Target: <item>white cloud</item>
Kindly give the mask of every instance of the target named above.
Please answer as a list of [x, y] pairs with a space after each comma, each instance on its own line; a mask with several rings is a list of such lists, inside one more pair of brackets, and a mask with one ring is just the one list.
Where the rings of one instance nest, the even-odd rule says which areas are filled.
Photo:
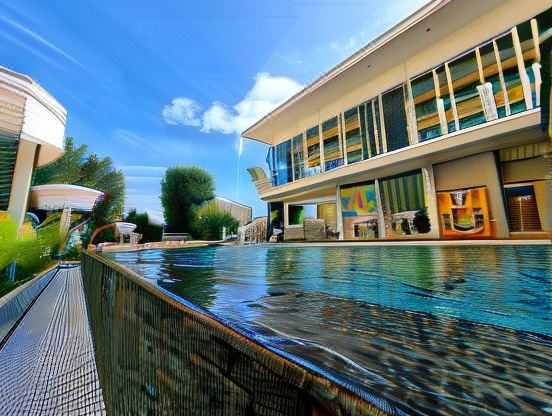
[[215, 101], [203, 114], [200, 121], [196, 118], [199, 110], [195, 107], [193, 118], [195, 124], [170, 122], [167, 118], [165, 113], [167, 108], [174, 107], [175, 100], [185, 100], [198, 106], [193, 100], [186, 98], [176, 98], [171, 106], [166, 106], [163, 112], [163, 117], [168, 124], [181, 124], [201, 127], [201, 131], [205, 133], [216, 132], [227, 134], [239, 134], [303, 88], [301, 84], [289, 78], [281, 76], [273, 76], [265, 72], [260, 72], [254, 78], [255, 83], [242, 100], [236, 104], [230, 105]]
[[233, 133], [235, 129], [234, 124], [235, 120], [235, 116], [233, 113], [233, 109], [219, 102], [215, 102], [203, 115], [201, 131], [207, 133], [213, 131], [217, 131], [225, 134], [229, 134]]
[[162, 113], [164, 121], [170, 125], [181, 125], [197, 127], [201, 125], [201, 119], [197, 116], [201, 110], [201, 106], [193, 100], [185, 97], [177, 97], [172, 100], [171, 104], [164, 107]]

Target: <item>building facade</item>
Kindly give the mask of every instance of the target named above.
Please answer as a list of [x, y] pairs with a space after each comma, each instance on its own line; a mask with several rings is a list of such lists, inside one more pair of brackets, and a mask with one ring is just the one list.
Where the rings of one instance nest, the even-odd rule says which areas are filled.
[[19, 227], [23, 224], [29, 204], [29, 196], [32, 178], [35, 168], [50, 163], [63, 154], [63, 142], [66, 119], [66, 110], [47, 92], [28, 76], [20, 74], [0, 66], [0, 211], [8, 211], [15, 220]]
[[249, 169], [262, 200], [268, 202], [269, 228], [283, 228], [288, 240], [304, 238], [304, 219], [310, 217], [325, 220], [328, 234], [347, 240], [430, 238], [456, 239], [475, 238], [550, 238], [552, 220], [551, 141], [547, 130], [541, 125], [550, 110], [550, 45], [552, 41], [552, 11], [548, 0], [527, 0], [521, 8], [518, 0], [439, 0], [431, 2], [334, 68], [241, 134], [245, 138], [260, 141], [270, 146], [267, 154], [268, 176], [259, 168]]

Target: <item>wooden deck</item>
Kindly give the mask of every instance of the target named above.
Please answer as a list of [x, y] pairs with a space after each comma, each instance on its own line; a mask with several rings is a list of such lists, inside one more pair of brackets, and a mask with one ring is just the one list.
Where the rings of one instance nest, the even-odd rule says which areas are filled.
[[21, 320], [0, 351], [0, 415], [105, 415], [104, 403], [97, 372], [82, 283], [80, 266], [69, 268], [61, 268]]

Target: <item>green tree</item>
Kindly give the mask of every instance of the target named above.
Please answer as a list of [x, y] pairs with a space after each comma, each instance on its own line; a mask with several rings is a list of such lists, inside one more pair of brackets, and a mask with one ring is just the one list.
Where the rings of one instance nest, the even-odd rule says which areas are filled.
[[222, 239], [222, 232], [224, 226], [227, 230], [227, 234], [236, 234], [239, 224], [240, 223], [227, 212], [220, 209], [214, 201], [210, 201], [201, 207], [195, 210], [195, 219], [193, 223], [193, 235], [204, 240], [218, 240]]
[[101, 158], [95, 153], [85, 156], [88, 149], [86, 145], [75, 146], [74, 138], [68, 136], [65, 141], [65, 153], [56, 161], [48, 165], [38, 168], [35, 173], [33, 180], [33, 185], [61, 183], [85, 186], [104, 192], [104, 197], [97, 202], [92, 213], [92, 219], [96, 227], [113, 221], [122, 216], [125, 200], [125, 180], [123, 172], [114, 168], [112, 159], [109, 157]]
[[53, 183], [64, 184], [72, 184], [79, 183], [81, 178], [81, 165], [87, 151], [87, 146], [83, 144], [75, 148], [74, 137], [67, 137], [64, 144], [65, 154], [52, 163], [38, 168], [35, 172], [33, 180], [33, 185], [53, 184]]
[[161, 182], [161, 202], [163, 207], [165, 220], [167, 224], [168, 231], [175, 232], [193, 232], [192, 227], [195, 210], [204, 203], [214, 198], [215, 186], [214, 179], [211, 174], [202, 168], [194, 166], [189, 167], [177, 166], [166, 170], [165, 177]]
[[138, 213], [134, 207], [128, 213], [124, 220], [127, 222], [132, 223], [137, 225], [135, 232], [142, 234], [141, 243], [154, 242], [161, 241], [162, 235], [162, 226], [157, 224], [150, 223], [148, 212]]

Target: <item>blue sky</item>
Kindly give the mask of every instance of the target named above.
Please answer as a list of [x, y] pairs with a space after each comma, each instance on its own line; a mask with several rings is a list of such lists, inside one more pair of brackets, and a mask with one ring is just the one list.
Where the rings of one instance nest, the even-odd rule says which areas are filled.
[[212, 172], [216, 179], [217, 194], [253, 206], [255, 216], [265, 215], [265, 205], [260, 201], [245, 169], [251, 166], [265, 166], [266, 146], [246, 140], [238, 169], [238, 134], [267, 112], [423, 4], [426, 0], [386, 0], [208, 1], [196, 2], [184, 1], [116, 0], [112, 1], [0, 0], [0, 65], [29, 75], [57, 98], [68, 111], [66, 133], [102, 156], [111, 155], [117, 167], [124, 170], [127, 180], [127, 206], [147, 211], [155, 218], [162, 219], [162, 211], [159, 203], [160, 181], [167, 167], [177, 165], [199, 165]]

